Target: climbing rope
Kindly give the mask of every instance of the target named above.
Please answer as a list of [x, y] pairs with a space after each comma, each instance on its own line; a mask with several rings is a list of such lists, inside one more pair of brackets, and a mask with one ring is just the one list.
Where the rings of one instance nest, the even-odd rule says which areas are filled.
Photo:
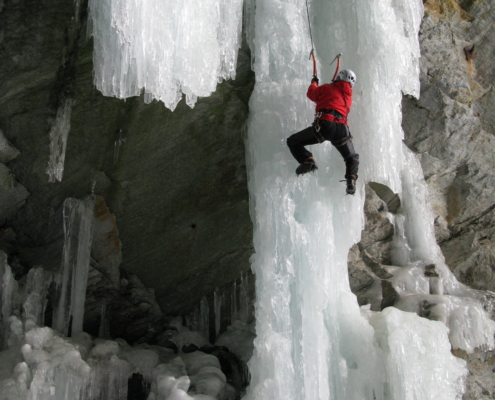
[[308, 21], [309, 30], [311, 43], [311, 50], [309, 58], [313, 60], [313, 76], [317, 78], [316, 58], [314, 52], [314, 47], [312, 35], [311, 24], [310, 20], [308, 4], [308, 0], [306, 0], [306, 6]]
[[[308, 22], [310, 38], [311, 42], [311, 50], [309, 58], [313, 60], [313, 76], [317, 78], [316, 56], [315, 58], [314, 49], [314, 45], [312, 36], [311, 23], [309, 13], [308, 0], [306, 0], [306, 6]], [[330, 64], [331, 65], [337, 60], [336, 70], [332, 79], [333, 82], [336, 78], [340, 69], [340, 58], [342, 55], [342, 53], [339, 53]]]

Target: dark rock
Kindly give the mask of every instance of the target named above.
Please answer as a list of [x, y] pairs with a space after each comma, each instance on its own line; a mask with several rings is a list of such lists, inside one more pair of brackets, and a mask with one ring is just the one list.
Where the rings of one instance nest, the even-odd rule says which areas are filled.
[[368, 184], [378, 196], [382, 200], [386, 203], [388, 211], [394, 214], [397, 213], [400, 206], [400, 200], [399, 196], [395, 193], [387, 186], [379, 183], [373, 182], [369, 182]]
[[188, 345], [184, 345], [181, 350], [184, 353], [192, 353], [199, 350], [198, 346], [194, 344], [186, 344]]
[[30, 194], [23, 185], [18, 182], [15, 178], [15, 176], [10, 169], [0, 162], [0, 225], [4, 224], [5, 220], [10, 219], [16, 214], [17, 210], [24, 206], [26, 200]]
[[388, 279], [392, 278], [393, 275], [388, 272], [384, 267], [384, 266], [376, 262], [365, 249], [361, 254], [362, 259], [367, 266], [369, 268], [370, 268], [373, 273], [381, 279]]
[[358, 244], [360, 251], [366, 250], [369, 257], [373, 258], [376, 263], [391, 265], [390, 257], [390, 253], [394, 231], [394, 227], [387, 216], [387, 208], [383, 200], [381, 200], [370, 186], [366, 185], [366, 197], [364, 210], [365, 214], [365, 225], [361, 235], [361, 240]]
[[436, 268], [435, 264], [430, 264], [425, 266], [424, 275], [427, 277], [439, 277], [439, 275], [437, 271], [436, 272]]
[[18, 156], [20, 152], [15, 148], [12, 145], [5, 137], [2, 131], [0, 129], [0, 163], [1, 163], [5, 164], [14, 159]]
[[131, 377], [128, 380], [128, 389], [127, 400], [146, 400], [148, 397], [150, 385], [145, 382], [142, 374], [138, 373], [133, 373]]
[[119, 290], [114, 286], [110, 279], [90, 266], [85, 309], [84, 330], [94, 336], [99, 336], [103, 308], [108, 320], [110, 338], [122, 338], [129, 342], [138, 344], [145, 342], [152, 344], [157, 342], [156, 338], [163, 330], [165, 319], [154, 297], [153, 291], [146, 288], [135, 275], [130, 275], [128, 282], [127, 279]]
[[180, 351], [179, 350], [177, 346], [173, 341], [169, 340], [161, 340], [159, 336], [157, 339], [157, 345], [160, 345], [158, 346], [170, 349], [176, 354]]
[[119, 267], [122, 261], [121, 244], [115, 217], [109, 210], [103, 197], [101, 196], [95, 196], [95, 220], [93, 238], [91, 249], [91, 255], [95, 263], [94, 267], [108, 278], [116, 288], [120, 288], [120, 276]]
[[393, 286], [390, 282], [386, 280], [382, 280], [381, 282], [382, 288], [382, 296], [381, 309], [392, 306], [400, 299], [400, 297]]
[[222, 372], [226, 375], [227, 381], [236, 391], [236, 398], [240, 398], [242, 392], [244, 392], [249, 382], [247, 374], [246, 375], [247, 367], [238, 357], [223, 346], [207, 345], [200, 348], [202, 352], [213, 355], [219, 360]]

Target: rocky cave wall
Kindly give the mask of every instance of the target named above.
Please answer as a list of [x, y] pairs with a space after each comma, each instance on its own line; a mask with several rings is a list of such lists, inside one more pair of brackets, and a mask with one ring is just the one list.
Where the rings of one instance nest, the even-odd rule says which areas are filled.
[[[110, 301], [108, 312], [118, 315], [113, 334], [142, 342], [158, 336], [164, 315], [190, 312], [205, 295], [211, 307], [214, 288], [227, 287], [249, 268], [249, 258], [252, 253], [252, 229], [249, 215], [242, 129], [248, 115], [248, 101], [254, 82], [246, 45], [240, 51], [236, 81], [223, 82], [210, 98], [200, 99], [193, 110], [181, 102], [173, 114], [158, 103], [144, 104], [142, 97], [123, 100], [103, 97], [92, 84], [92, 43], [87, 38], [84, 5], [76, 19], [73, 1], [0, 1], [0, 46], [2, 83], [0, 90], [0, 243], [19, 279], [35, 264], [53, 271], [59, 267], [63, 242], [62, 205], [66, 197], [82, 198], [93, 191], [98, 196], [101, 253], [93, 255], [86, 314], [93, 333], [98, 327], [102, 303]], [[476, 289], [495, 291], [495, 279], [493, 261], [495, 157], [494, 65], [494, 7], [487, 1], [427, 0], [420, 35], [422, 57], [420, 61], [421, 99], [403, 98], [403, 124], [406, 145], [419, 154], [435, 212], [436, 235], [447, 262], [460, 281]], [[365, 223], [362, 239], [349, 253], [350, 284], [360, 304], [370, 303], [375, 310], [393, 304], [396, 298], [384, 265], [389, 265], [393, 229], [386, 212], [397, 212], [401, 200], [383, 185], [371, 182], [366, 188]], [[46, 171], [49, 153], [49, 134], [58, 110], [70, 98], [73, 103], [64, 175], [61, 183], [49, 183]], [[479, 351], [473, 355], [457, 354], [468, 360], [472, 373], [465, 398], [492, 399], [495, 392], [491, 378], [492, 353]]]
[[[122, 252], [122, 271], [137, 275], [146, 287], [154, 289], [158, 303], [165, 314], [175, 314], [191, 310], [201, 297], [238, 278], [242, 271], [249, 270], [249, 257], [252, 253], [252, 225], [249, 215], [243, 137], [243, 127], [248, 114], [248, 100], [254, 84], [247, 45], [239, 53], [236, 81], [222, 82], [211, 97], [200, 99], [193, 110], [182, 101], [173, 113], [157, 102], [145, 105], [142, 97], [123, 100], [104, 97], [94, 88], [92, 69], [92, 41], [86, 37], [86, 2], [82, 2], [79, 10], [72, 0], [57, 1], [49, 0], [23, 1], [9, 0], [0, 2], [0, 130], [0, 244], [9, 255], [9, 261], [19, 278], [34, 264], [53, 271], [59, 268], [63, 243], [62, 204], [67, 197], [82, 198], [92, 192], [102, 197], [116, 219], [116, 253]], [[59, 110], [68, 102], [72, 105], [64, 174], [61, 182], [49, 183], [46, 172], [49, 156], [50, 132]], [[119, 289], [119, 266], [117, 262], [116, 278], [110, 280], [114, 288]], [[94, 260], [93, 266], [102, 271], [108, 268]]]

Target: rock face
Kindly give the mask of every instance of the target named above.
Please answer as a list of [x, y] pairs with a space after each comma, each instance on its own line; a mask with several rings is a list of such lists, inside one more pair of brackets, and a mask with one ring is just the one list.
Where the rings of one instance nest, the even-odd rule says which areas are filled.
[[[495, 225], [495, 157], [495, 110], [493, 106], [495, 98], [493, 83], [495, 76], [495, 34], [492, 27], [495, 21], [495, 9], [490, 1], [429, 0], [425, 2], [425, 13], [420, 32], [421, 55], [420, 65], [421, 99], [404, 97], [402, 107], [405, 144], [419, 155], [435, 214], [435, 234], [447, 262], [459, 281], [475, 289], [495, 291], [494, 255]], [[370, 182], [366, 189], [365, 224], [361, 242], [350, 250], [348, 262], [351, 287], [360, 304], [370, 304], [374, 311], [396, 304], [398, 295], [381, 265], [390, 265], [390, 228], [386, 221], [386, 210], [395, 213], [396, 198], [386, 189]], [[478, 350], [469, 355], [459, 350], [454, 351], [455, 355], [467, 360], [469, 371], [464, 399], [492, 399], [495, 392], [493, 381], [493, 352]], [[434, 265], [425, 267], [425, 277], [435, 278]], [[377, 194], [383, 203], [376, 202]]]
[[495, 67], [493, 62], [495, 37], [492, 27], [495, 20], [495, 10], [489, 1], [466, 2], [444, 1], [427, 1], [420, 34], [422, 56], [420, 62], [421, 95], [419, 100], [405, 98], [403, 102], [405, 141], [410, 148], [420, 155], [422, 165], [436, 215], [436, 235], [448, 264], [460, 281], [476, 289], [495, 290], [494, 252], [495, 192], [495, 130], [494, 126], [495, 112], [493, 108]]
[[[16, 233], [15, 252], [26, 266], [41, 265], [49, 269], [57, 269], [60, 262], [62, 231], [62, 204], [66, 197], [81, 198], [92, 192], [103, 197], [117, 221], [122, 253], [122, 268], [138, 276], [145, 286], [155, 290], [157, 300], [164, 313], [186, 312], [217, 286], [231, 282], [249, 267], [249, 258], [252, 253], [252, 225], [249, 215], [242, 129], [248, 114], [248, 100], [254, 84], [254, 77], [250, 67], [250, 56], [246, 46], [240, 51], [236, 81], [222, 82], [211, 97], [200, 99], [193, 110], [182, 101], [173, 113], [160, 103], [144, 104], [143, 98], [131, 98], [126, 101], [103, 97], [92, 84], [92, 42], [86, 39], [86, 23], [85, 2], [43, 0], [7, 1], [0, 11], [0, 77], [0, 128], [6, 137], [0, 136], [0, 204], [0, 221]], [[62, 182], [49, 183], [46, 172], [49, 158], [50, 132], [57, 121], [57, 112], [69, 104], [71, 116]], [[104, 246], [97, 251], [95, 269], [109, 278], [115, 288], [120, 281], [115, 265], [121, 256], [107, 253]], [[107, 236], [108, 244], [115, 240], [113, 224], [103, 213], [98, 235]], [[5, 144], [9, 142], [9, 157], [5, 159]]]

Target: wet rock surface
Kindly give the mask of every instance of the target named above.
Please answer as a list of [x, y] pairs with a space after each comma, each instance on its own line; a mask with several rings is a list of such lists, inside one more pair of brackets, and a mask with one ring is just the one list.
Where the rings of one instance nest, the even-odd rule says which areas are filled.
[[[157, 300], [164, 312], [177, 313], [189, 310], [204, 295], [212, 292], [216, 286], [231, 282], [249, 267], [249, 258], [252, 253], [252, 225], [249, 214], [242, 128], [248, 116], [248, 100], [254, 84], [254, 76], [250, 68], [250, 54], [245, 45], [240, 52], [236, 80], [221, 83], [211, 97], [200, 99], [192, 110], [182, 101], [173, 113], [157, 102], [145, 104], [142, 97], [123, 100], [104, 97], [94, 88], [92, 72], [92, 41], [86, 38], [85, 2], [40, 0], [2, 3], [0, 47], [1, 66], [0, 105], [0, 201], [0, 223], [15, 231], [14, 251], [26, 266], [41, 265], [51, 270], [58, 269], [63, 238], [62, 205], [66, 197], [81, 198], [92, 192], [105, 198], [107, 206], [117, 220], [121, 246], [122, 267], [130, 273], [138, 276], [145, 286], [155, 290]], [[73, 103], [62, 182], [49, 183], [46, 172], [49, 158], [50, 132], [59, 108], [68, 101]], [[115, 266], [120, 255], [106, 253], [105, 247], [116, 238], [109, 237], [97, 252], [95, 268], [109, 278], [115, 288], [120, 282]], [[105, 230], [110, 221], [102, 221], [102, 231], [97, 225], [97, 235], [112, 235], [112, 229]]]

